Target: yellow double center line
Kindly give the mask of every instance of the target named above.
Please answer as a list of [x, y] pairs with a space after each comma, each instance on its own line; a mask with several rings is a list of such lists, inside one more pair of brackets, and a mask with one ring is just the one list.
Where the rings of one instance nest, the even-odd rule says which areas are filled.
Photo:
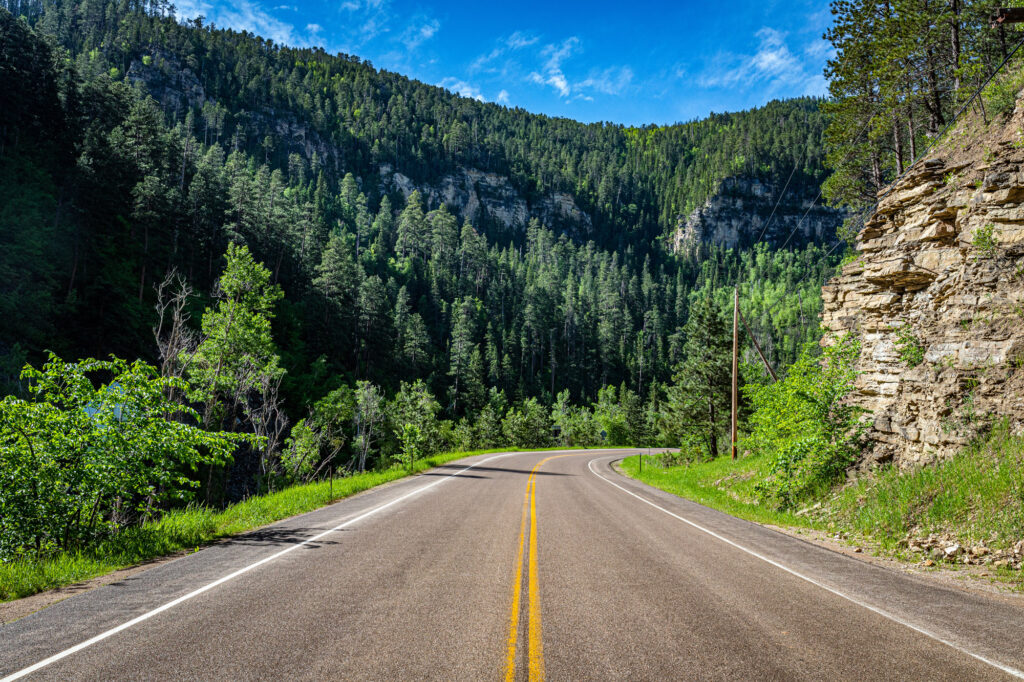
[[528, 572], [528, 673], [530, 682], [544, 680], [544, 666], [541, 624], [537, 542], [536, 485], [536, 475], [541, 466], [550, 460], [562, 457], [573, 456], [579, 453], [567, 455], [555, 455], [541, 460], [531, 471], [527, 484], [523, 505], [515, 576], [510, 614], [510, 624], [507, 645], [506, 672], [505, 678], [507, 682], [514, 682], [515, 675], [521, 603], [524, 557], [524, 551], [527, 547], [526, 538], [527, 521], [529, 517]]

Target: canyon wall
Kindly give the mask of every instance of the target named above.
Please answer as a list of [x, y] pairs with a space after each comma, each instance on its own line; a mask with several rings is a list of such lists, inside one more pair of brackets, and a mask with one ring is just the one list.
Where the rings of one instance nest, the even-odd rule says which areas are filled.
[[1008, 419], [1012, 430], [1020, 433], [1024, 416], [1024, 167], [1024, 114], [1019, 107], [1008, 120], [986, 124], [980, 120], [966, 121], [893, 187], [866, 222], [856, 241], [858, 256], [823, 288], [826, 344], [851, 331], [862, 341], [854, 401], [870, 411], [872, 445], [861, 467], [891, 460], [902, 467], [928, 463], [950, 456], [999, 419]]
[[670, 246], [674, 252], [686, 252], [701, 243], [715, 243], [729, 247], [744, 247], [755, 241], [768, 223], [764, 239], [774, 246], [780, 246], [793, 233], [789, 245], [799, 247], [809, 242], [830, 243], [845, 216], [844, 212], [821, 204], [817, 186], [789, 188], [780, 203], [779, 194], [782, 189], [757, 179], [745, 176], [736, 176], [724, 179], [717, 192], [702, 205], [687, 215], [680, 216], [679, 223], [672, 237]]

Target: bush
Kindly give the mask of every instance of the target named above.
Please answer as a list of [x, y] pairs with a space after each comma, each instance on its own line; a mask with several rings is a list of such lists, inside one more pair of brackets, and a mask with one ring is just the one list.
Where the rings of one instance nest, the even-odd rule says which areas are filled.
[[996, 234], [994, 225], [990, 223], [976, 230], [972, 240], [972, 244], [977, 251], [976, 258], [990, 258], [996, 255], [998, 244], [998, 238]]
[[895, 344], [898, 350], [899, 355], [902, 361], [906, 363], [908, 367], [913, 368], [921, 364], [924, 360], [924, 347], [914, 333], [912, 328], [908, 323], [897, 329]]
[[604, 433], [605, 442], [609, 445], [617, 446], [630, 445], [631, 441], [629, 425], [627, 423], [627, 414], [620, 404], [615, 386], [608, 385], [598, 390], [598, 401], [594, 406], [594, 417]]
[[[167, 396], [189, 396], [192, 390], [185, 381], [160, 377], [154, 367], [142, 362], [84, 360], [67, 364], [53, 354], [40, 371], [26, 365], [21, 377], [28, 382], [28, 400], [8, 396], [0, 402], [0, 561], [28, 553], [40, 554], [81, 547], [128, 526], [141, 523], [166, 504], [190, 499], [198, 484], [190, 475], [200, 466], [227, 462], [239, 441], [256, 442], [252, 436], [206, 432], [192, 424], [198, 423], [197, 412]], [[97, 375], [108, 380], [97, 388], [93, 384]]]
[[993, 119], [1009, 117], [1014, 111], [1018, 94], [1024, 84], [1024, 73], [1016, 73], [1012, 72], [992, 82], [986, 89], [983, 95], [986, 107]]
[[546, 409], [534, 397], [522, 402], [520, 407], [511, 407], [502, 423], [502, 431], [507, 443], [517, 448], [535, 448], [546, 447], [551, 444], [551, 423]]
[[783, 381], [768, 385], [747, 387], [746, 391], [752, 402], [751, 433], [741, 444], [754, 454], [770, 458], [769, 475], [756, 487], [759, 500], [780, 509], [790, 509], [799, 502], [824, 491], [837, 481], [855, 458], [864, 429], [860, 418], [864, 411], [852, 405], [846, 400], [853, 388], [856, 374], [854, 367], [861, 345], [855, 337], [847, 335], [825, 351], [822, 358], [814, 358], [815, 344], [807, 344]]

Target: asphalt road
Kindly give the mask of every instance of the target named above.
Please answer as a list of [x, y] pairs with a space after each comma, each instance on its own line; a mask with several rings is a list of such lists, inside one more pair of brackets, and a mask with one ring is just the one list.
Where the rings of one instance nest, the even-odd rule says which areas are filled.
[[572, 451], [480, 456], [454, 463], [254, 532], [73, 597], [0, 628], [0, 677], [7, 679], [298, 679], [417, 680], [568, 679], [690, 680], [891, 679], [967, 680], [1010, 679], [1024, 671], [1024, 609], [1017, 600], [964, 592], [851, 558], [677, 498], [619, 476], [610, 466], [624, 451]]

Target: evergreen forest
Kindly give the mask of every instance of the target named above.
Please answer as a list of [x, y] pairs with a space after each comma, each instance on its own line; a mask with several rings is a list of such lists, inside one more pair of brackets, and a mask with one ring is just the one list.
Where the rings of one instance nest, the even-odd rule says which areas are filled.
[[[805, 97], [670, 126], [583, 124], [473, 100], [388, 72], [356, 57], [279, 45], [258, 36], [176, 18], [171, 3], [104, 0], [3, 0], [0, 9], [0, 380], [4, 467], [0, 517], [10, 520], [0, 555], [71, 547], [194, 499], [212, 506], [327, 475], [404, 465], [434, 453], [478, 448], [600, 444], [684, 446], [685, 457], [714, 457], [727, 450], [733, 287], [768, 364], [779, 372], [816, 348], [821, 285], [841, 257], [834, 244], [786, 239], [785, 248], [750, 232], [734, 250], [710, 243], [676, 254], [668, 246], [682, 219], [718, 192], [726, 178], [743, 176], [805, 196], [857, 182], [825, 142], [841, 138], [857, 96], [838, 89], [830, 102]], [[567, 193], [589, 218], [586, 228], [537, 217], [509, 226], [484, 210], [466, 218], [421, 190], [464, 168], [498, 174], [535, 207], [555, 193]], [[751, 396], [771, 379], [743, 331], [740, 381]], [[401, 170], [417, 188], [407, 195], [382, 182], [387, 171]], [[857, 204], [854, 194], [833, 189], [837, 205]], [[843, 22], [831, 37], [845, 60]], [[746, 425], [753, 407], [744, 399], [740, 417]], [[45, 494], [31, 481], [48, 480]]]

